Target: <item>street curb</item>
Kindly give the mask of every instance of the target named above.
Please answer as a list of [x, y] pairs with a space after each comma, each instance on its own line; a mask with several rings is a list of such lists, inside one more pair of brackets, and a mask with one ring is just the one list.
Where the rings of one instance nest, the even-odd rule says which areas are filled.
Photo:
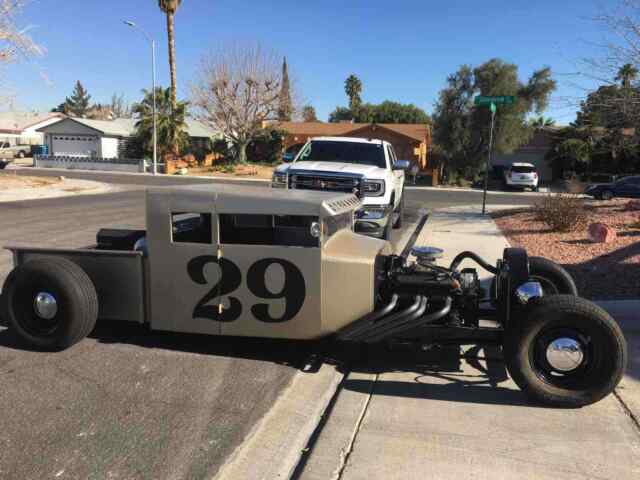
[[254, 428], [240, 448], [229, 457], [214, 478], [218, 480], [227, 479], [232, 480], [244, 478], [259, 479], [288, 479], [293, 474], [302, 455], [302, 450], [308, 443], [345, 375], [337, 371], [335, 366], [324, 364], [317, 373], [297, 372], [289, 386], [279, 397], [272, 408]]
[[70, 169], [34, 167], [33, 167], [22, 166], [20, 167], [14, 167], [10, 170], [20, 170], [62, 173], [66, 172], [69, 173], [75, 172], [79, 173], [100, 174], [111, 176], [125, 176], [138, 177], [182, 179], [195, 179], [218, 180], [245, 182], [259, 182], [257, 183], [271, 182], [267, 179], [260, 179], [237, 177], [190, 175], [171, 175], [159, 173], [155, 175], [149, 173], [133, 172], [123, 172], [96, 170]]
[[[479, 189], [460, 187], [442, 187], [409, 185], [405, 183], [405, 189], [410, 190], [431, 190], [435, 191], [458, 192], [470, 192], [483, 193], [483, 189]], [[512, 195], [517, 194], [520, 196], [543, 196], [553, 192], [549, 191], [529, 192], [504, 191], [488, 190], [487, 193], [491, 195]]]

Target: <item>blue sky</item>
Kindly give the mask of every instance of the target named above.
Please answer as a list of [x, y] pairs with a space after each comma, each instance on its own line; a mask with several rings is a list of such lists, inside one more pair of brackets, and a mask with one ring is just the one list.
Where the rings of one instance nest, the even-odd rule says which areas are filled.
[[[232, 41], [255, 41], [287, 57], [291, 72], [304, 98], [316, 108], [319, 118], [325, 119], [335, 106], [347, 104], [342, 83], [351, 72], [357, 74], [364, 83], [363, 99], [374, 103], [387, 99], [413, 103], [431, 113], [439, 90], [445, 85], [446, 77], [464, 63], [476, 65], [496, 56], [519, 65], [522, 80], [544, 64], [551, 67], [560, 86], [547, 113], [563, 124], [574, 119], [575, 109], [567, 105], [566, 97], [577, 101], [593, 83], [573, 75], [578, 69], [575, 62], [583, 57], [597, 54], [592, 42], [601, 42], [604, 32], [590, 20], [602, 4], [591, 0], [487, 0], [483, 2], [456, 0], [441, 1], [377, 0], [254, 1], [244, 0], [184, 0], [176, 19], [179, 96], [186, 97], [202, 56], [213, 49]], [[49, 109], [62, 102], [79, 78], [91, 94], [94, 101], [108, 102], [113, 92], [123, 92], [129, 101], [138, 101], [140, 89], [150, 87], [149, 48], [140, 34], [122, 24], [122, 19], [134, 20], [158, 41], [159, 83], [168, 86], [168, 70], [165, 19], [154, 0], [33, 0], [20, 19], [21, 25], [30, 25], [32, 36], [48, 50], [46, 56], [36, 61], [10, 66], [6, 74], [15, 95], [14, 109]]]

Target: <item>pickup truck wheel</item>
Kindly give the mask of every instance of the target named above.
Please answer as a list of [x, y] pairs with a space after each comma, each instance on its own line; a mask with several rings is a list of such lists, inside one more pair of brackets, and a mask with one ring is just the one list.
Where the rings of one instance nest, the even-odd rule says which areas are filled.
[[607, 312], [587, 300], [570, 295], [557, 295], [533, 300], [523, 321], [510, 323], [505, 333], [504, 351], [507, 368], [513, 380], [528, 397], [537, 402], [558, 407], [580, 407], [596, 402], [611, 393], [622, 378], [627, 359], [627, 346], [620, 328]]
[[561, 266], [545, 258], [533, 256], [529, 258], [529, 279], [540, 283], [542, 287], [544, 295], [553, 295], [557, 294], [578, 295], [578, 289], [571, 275]]
[[86, 337], [94, 328], [98, 314], [98, 298], [94, 285], [86, 273], [76, 264], [68, 260], [60, 258], [42, 258], [27, 261], [14, 270], [14, 276], [3, 294], [6, 298], [6, 307], [9, 324], [23, 341], [32, 347], [47, 350], [61, 350], [69, 347]]
[[397, 217], [393, 225], [393, 228], [397, 229], [401, 228], [403, 224], [404, 206], [404, 194], [401, 198], [398, 208], [396, 212], [397, 213]]
[[20, 158], [25, 158], [26, 154], [24, 151], [19, 151], [17, 155], [19, 159]]

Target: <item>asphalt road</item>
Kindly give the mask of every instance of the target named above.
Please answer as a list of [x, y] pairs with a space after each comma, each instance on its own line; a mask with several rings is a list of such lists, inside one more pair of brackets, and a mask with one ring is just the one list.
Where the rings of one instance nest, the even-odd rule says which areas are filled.
[[[136, 324], [100, 323], [90, 337], [71, 349], [60, 353], [45, 353], [25, 350], [9, 330], [0, 325], [0, 406], [0, 479], [84, 478], [210, 478], [256, 423], [269, 409], [308, 356], [311, 347], [307, 344], [221, 339], [212, 337], [151, 332]], [[144, 190], [135, 188], [103, 195], [93, 195], [0, 204], [0, 245], [25, 245], [81, 247], [94, 243], [97, 229], [108, 226], [144, 228]], [[12, 266], [11, 253], [3, 250], [0, 254], [0, 286]], [[409, 209], [405, 229], [412, 229], [419, 218], [417, 209]], [[405, 232], [394, 231], [394, 240], [398, 240]]]

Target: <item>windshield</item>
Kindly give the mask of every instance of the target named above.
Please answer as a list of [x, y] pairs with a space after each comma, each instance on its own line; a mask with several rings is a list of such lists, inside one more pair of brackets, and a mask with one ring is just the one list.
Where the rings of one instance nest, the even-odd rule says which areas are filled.
[[315, 141], [306, 145], [301, 152], [296, 161], [339, 162], [375, 166], [381, 168], [386, 168], [383, 146], [380, 144], [353, 142], [329, 141]]
[[517, 173], [531, 173], [535, 172], [535, 168], [534, 167], [526, 166], [513, 166], [511, 169], [512, 172]]

